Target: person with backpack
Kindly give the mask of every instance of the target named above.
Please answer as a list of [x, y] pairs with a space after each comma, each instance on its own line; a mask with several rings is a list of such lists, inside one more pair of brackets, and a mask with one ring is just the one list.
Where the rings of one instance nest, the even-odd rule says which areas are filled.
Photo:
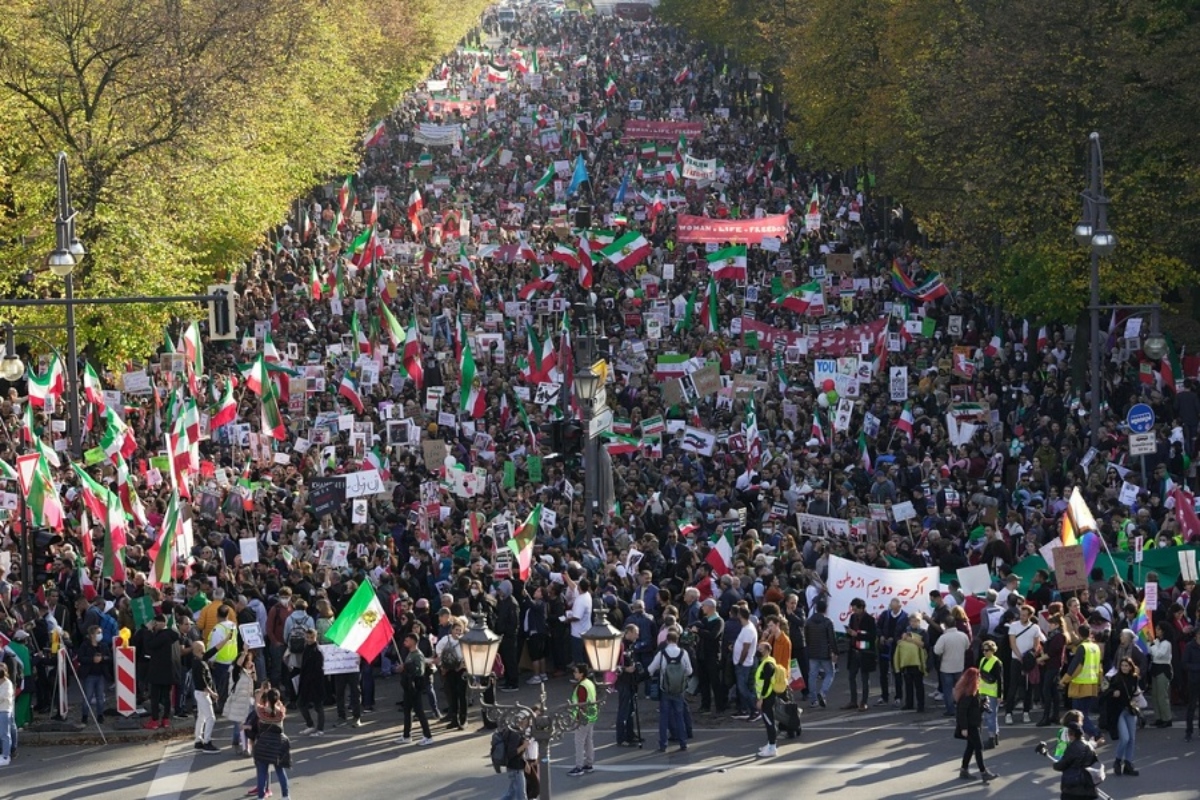
[[756, 752], [759, 757], [774, 757], [777, 753], [777, 727], [775, 719], [775, 708], [777, 695], [777, 675], [783, 674], [783, 670], [775, 661], [772, 655], [772, 643], [765, 639], [758, 643], [757, 649], [759, 660], [754, 674], [755, 708], [763, 720], [767, 736], [767, 744]]
[[680, 744], [679, 752], [688, 750], [684, 713], [685, 694], [688, 681], [693, 671], [689, 655], [679, 644], [680, 632], [676, 626], [668, 630], [666, 643], [659, 649], [650, 664], [648, 673], [659, 680], [659, 752], [666, 752], [669, 732], [673, 734]]
[[292, 602], [293, 609], [284, 622], [283, 637], [286, 644], [286, 651], [284, 659], [284, 673], [283, 694], [294, 702], [297, 692], [293, 677], [299, 668], [305, 645], [305, 632], [310, 629], [315, 629], [315, 623], [308, 611], [308, 603], [302, 598], [295, 598]]
[[427, 746], [433, 743], [429, 722], [423, 708], [423, 701], [429, 686], [429, 678], [425, 654], [420, 650], [418, 633], [410, 632], [405, 637], [405, 655], [400, 667], [404, 697], [403, 704], [404, 720], [403, 735], [396, 741], [400, 744], [408, 744], [411, 740], [412, 719], [415, 714], [422, 731], [423, 737], [417, 745]]
[[526, 765], [525, 752], [530, 740], [520, 732], [506, 727], [501, 727], [492, 735], [490, 757], [497, 774], [503, 769], [507, 771], [508, 787], [501, 800], [526, 800]]

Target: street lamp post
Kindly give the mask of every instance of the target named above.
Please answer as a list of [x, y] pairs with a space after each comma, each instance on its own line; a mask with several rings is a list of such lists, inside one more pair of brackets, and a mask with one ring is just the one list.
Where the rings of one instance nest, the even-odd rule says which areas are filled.
[[66, 397], [68, 417], [68, 440], [72, 455], [76, 458], [80, 457], [82, 450], [82, 439], [79, 409], [78, 384], [78, 355], [74, 301], [73, 274], [78, 259], [86, 255], [86, 250], [76, 235], [75, 226], [76, 210], [70, 205], [66, 153], [60, 152], [57, 157], [57, 213], [55, 221], [56, 245], [48, 258], [48, 266], [55, 275], [64, 279], [64, 293], [66, 316], [67, 348], [66, 357]]
[[[570, 702], [552, 708], [548, 706], [544, 681], [540, 686], [540, 701], [536, 708], [517, 703], [509, 705], [481, 703], [485, 713], [489, 713], [499, 726], [536, 740], [544, 769], [540, 770], [540, 800], [551, 800], [551, 784], [549, 748], [552, 741], [579, 727], [586, 716], [597, 712], [604, 702], [604, 696], [598, 693], [595, 705]], [[481, 695], [495, 678], [492, 669], [502, 638], [487, 627], [482, 615], [475, 615], [473, 626], [460, 640], [466, 670], [471, 679], [470, 688]], [[616, 672], [620, 663], [622, 633], [607, 622], [605, 610], [598, 610], [593, 612], [593, 626], [582, 636], [585, 651], [594, 675]]]
[[1103, 163], [1099, 132], [1092, 132], [1089, 137], [1089, 188], [1082, 194], [1084, 205], [1081, 220], [1075, 225], [1074, 234], [1077, 242], [1090, 250], [1090, 274], [1091, 418], [1090, 422], [1091, 446], [1099, 447], [1101, 412], [1101, 378], [1102, 348], [1100, 342], [1100, 293], [1099, 258], [1112, 254], [1117, 242], [1115, 235], [1109, 228], [1107, 218], [1108, 199], [1103, 193]]
[[593, 414], [593, 404], [600, 379], [589, 367], [585, 367], [574, 375], [574, 389], [581, 406], [584, 470], [585, 546], [590, 546], [593, 538], [594, 530], [594, 508], [596, 501], [596, 475], [597, 469], [594, 446], [595, 442], [590, 431]]

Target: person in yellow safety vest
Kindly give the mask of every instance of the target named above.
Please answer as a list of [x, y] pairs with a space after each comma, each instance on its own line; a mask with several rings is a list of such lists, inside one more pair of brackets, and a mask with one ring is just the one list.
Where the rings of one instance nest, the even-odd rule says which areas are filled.
[[772, 643], [765, 639], [759, 642], [758, 647], [759, 662], [755, 670], [753, 679], [756, 701], [756, 709], [761, 715], [767, 732], [767, 744], [756, 753], [760, 757], [772, 757], [776, 755], [777, 729], [775, 718], [776, 697], [775, 676], [780, 668], [772, 656]]
[[220, 613], [220, 620], [213, 629], [208, 639], [208, 649], [205, 654], [205, 660], [212, 660], [211, 669], [218, 696], [215, 712], [218, 717], [222, 715], [225, 702], [228, 696], [232, 667], [238, 656], [238, 635], [236, 621], [236, 612], [231, 606], [222, 606]]
[[572, 702], [575, 706], [574, 714], [580, 725], [575, 729], [575, 767], [567, 774], [576, 777], [592, 773], [595, 756], [594, 745], [594, 729], [598, 716], [598, 708], [596, 702], [596, 686], [590, 676], [590, 668], [584, 664], [575, 664], [572, 668], [572, 678], [576, 685], [572, 692]]
[[979, 693], [985, 704], [984, 713], [984, 728], [987, 733], [984, 749], [993, 749], [999, 745], [998, 713], [999, 709], [999, 699], [1002, 695], [1001, 684], [1004, 670], [1002, 663], [996, 655], [997, 647], [995, 641], [985, 640], [981, 646]]
[[1099, 729], [1091, 717], [1100, 690], [1101, 668], [1101, 649], [1091, 638], [1091, 630], [1087, 624], [1081, 624], [1077, 630], [1082, 643], [1076, 648], [1061, 682], [1068, 687], [1067, 697], [1071, 702], [1073, 708], [1083, 713], [1083, 728], [1088, 735], [1099, 739]]

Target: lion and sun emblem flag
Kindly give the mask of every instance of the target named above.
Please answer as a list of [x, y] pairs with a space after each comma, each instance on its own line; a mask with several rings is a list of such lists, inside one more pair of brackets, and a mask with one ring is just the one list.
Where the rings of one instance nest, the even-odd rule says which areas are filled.
[[372, 660], [391, 642], [392, 628], [370, 582], [364, 580], [340, 615], [335, 620], [326, 634], [327, 639], [342, 649], [354, 651], [368, 661]]

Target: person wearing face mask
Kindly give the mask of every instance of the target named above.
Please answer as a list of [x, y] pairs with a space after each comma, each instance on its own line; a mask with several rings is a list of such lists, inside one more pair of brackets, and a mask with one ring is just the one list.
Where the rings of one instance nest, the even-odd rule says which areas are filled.
[[111, 648], [103, 642], [102, 632], [98, 624], [87, 627], [85, 640], [77, 649], [78, 665], [78, 673], [83, 685], [84, 697], [81, 723], [87, 724], [89, 709], [97, 723], [102, 721], [106, 704], [105, 689], [107, 678], [112, 669], [112, 655]]

